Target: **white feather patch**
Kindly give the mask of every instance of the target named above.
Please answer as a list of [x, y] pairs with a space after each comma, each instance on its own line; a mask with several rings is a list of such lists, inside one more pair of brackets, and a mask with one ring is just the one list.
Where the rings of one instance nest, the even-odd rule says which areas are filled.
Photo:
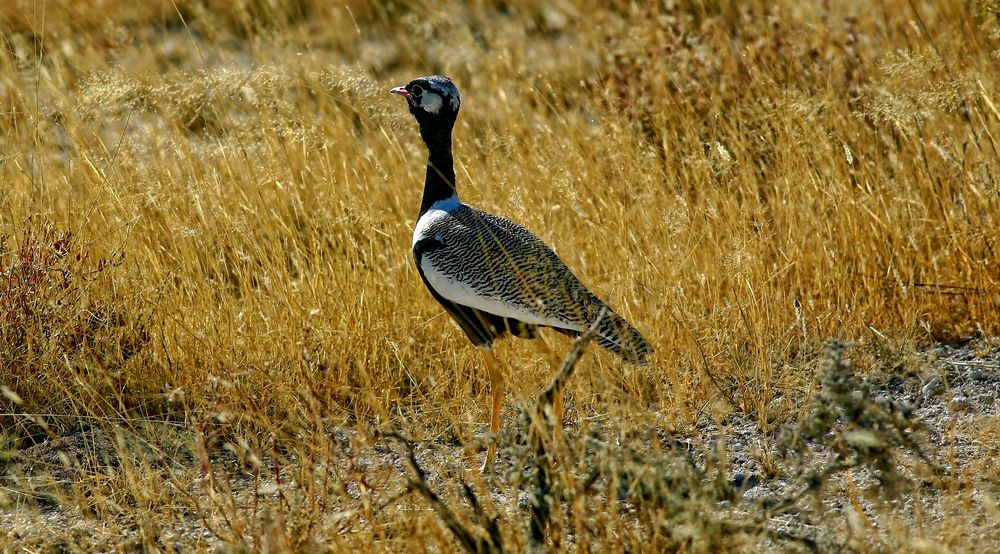
[[425, 238], [427, 231], [432, 224], [440, 218], [448, 216], [449, 213], [462, 205], [457, 195], [453, 193], [450, 197], [433, 203], [430, 207], [418, 220], [414, 229], [411, 247], [415, 245], [420, 239]]
[[438, 93], [427, 91], [421, 96], [420, 103], [421, 107], [427, 112], [433, 114], [437, 114], [443, 105], [443, 99]]

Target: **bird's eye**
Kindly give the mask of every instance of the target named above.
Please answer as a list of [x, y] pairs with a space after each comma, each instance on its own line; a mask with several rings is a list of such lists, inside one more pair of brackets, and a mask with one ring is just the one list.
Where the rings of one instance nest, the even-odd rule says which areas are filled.
[[411, 95], [418, 98], [421, 96], [424, 91], [423, 88], [419, 85], [413, 85], [410, 90]]

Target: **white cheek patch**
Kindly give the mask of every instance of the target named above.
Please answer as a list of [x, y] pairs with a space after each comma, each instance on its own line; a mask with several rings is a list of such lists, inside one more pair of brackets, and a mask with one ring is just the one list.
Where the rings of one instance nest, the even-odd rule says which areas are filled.
[[432, 114], [437, 114], [443, 105], [443, 99], [439, 94], [427, 91], [422, 96], [420, 100], [420, 106], [425, 111]]

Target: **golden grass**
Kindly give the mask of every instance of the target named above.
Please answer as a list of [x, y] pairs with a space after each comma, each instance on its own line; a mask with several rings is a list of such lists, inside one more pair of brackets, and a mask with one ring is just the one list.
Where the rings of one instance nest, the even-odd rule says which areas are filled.
[[[386, 90], [419, 75], [446, 72], [462, 90], [463, 104], [455, 135], [459, 189], [465, 201], [519, 221], [549, 243], [578, 275], [648, 336], [657, 352], [649, 368], [623, 367], [605, 353], [587, 355], [569, 388], [576, 419], [653, 421], [665, 429], [686, 431], [705, 407], [743, 412], [768, 431], [798, 414], [812, 381], [821, 343], [827, 339], [918, 342], [1000, 332], [1000, 272], [996, 253], [1000, 213], [1000, 90], [998, 5], [994, 2], [803, 2], [795, 1], [624, 3], [479, 2], [328, 3], [300, 2], [248, 2], [245, 11], [223, 2], [81, 3], [12, 2], [0, 9], [0, 232], [9, 237], [0, 259], [9, 276], [32, 248], [45, 253], [62, 232], [72, 232], [72, 249], [41, 272], [38, 283], [0, 297], [0, 380], [15, 396], [0, 399], [3, 426], [20, 441], [60, 432], [87, 417], [141, 431], [144, 420], [169, 421], [197, 434], [208, 451], [213, 440], [276, 456], [326, 437], [316, 426], [414, 424], [412, 432], [470, 440], [489, 398], [477, 353], [426, 293], [412, 265], [409, 244], [422, 184], [424, 147], [403, 104]], [[298, 520], [266, 521], [238, 509], [233, 501], [229, 541], [249, 540], [237, 530], [251, 528], [265, 537], [304, 537], [391, 548], [409, 531], [426, 540], [449, 540], [440, 529], [386, 520], [335, 540]], [[162, 477], [141, 465], [111, 490], [131, 491], [130, 506], [154, 528], [170, 516]], [[522, 341], [500, 348], [522, 400], [541, 388], [551, 366]]]

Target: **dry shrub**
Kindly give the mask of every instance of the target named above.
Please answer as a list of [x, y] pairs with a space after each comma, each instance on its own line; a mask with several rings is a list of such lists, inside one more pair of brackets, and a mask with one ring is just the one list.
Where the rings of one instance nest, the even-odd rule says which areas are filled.
[[[128, 396], [120, 390], [129, 380], [120, 369], [109, 372], [109, 368], [122, 368], [145, 346], [149, 338], [140, 321], [128, 321], [115, 299], [94, 294], [93, 287], [122, 263], [122, 254], [93, 260], [85, 245], [81, 245], [71, 231], [59, 231], [52, 222], [28, 220], [19, 239], [13, 246], [8, 236], [0, 236], [0, 366], [4, 376], [3, 383], [10, 396], [4, 399], [4, 427], [21, 429], [13, 438], [39, 438], [37, 433], [52, 433], [51, 422], [58, 429], [65, 429], [75, 424], [72, 420], [60, 420], [59, 416], [81, 413], [75, 405], [82, 399], [92, 414], [114, 413], [124, 405], [115, 401]], [[140, 404], [141, 398], [129, 398], [124, 404]]]
[[[786, 483], [785, 490], [747, 499], [745, 492], [756, 485], [756, 477], [730, 474], [725, 448], [720, 444], [702, 450], [665, 438], [654, 430], [594, 429], [567, 442], [553, 441], [548, 413], [556, 380], [519, 419], [520, 432], [529, 444], [508, 450], [514, 460], [504, 478], [530, 499], [526, 511], [492, 513], [468, 483], [461, 484], [465, 503], [443, 501], [414, 454], [413, 444], [396, 434], [390, 437], [404, 442], [413, 474], [404, 494], [417, 493], [425, 499], [459, 545], [469, 552], [499, 552], [513, 548], [589, 548], [593, 544], [616, 544], [625, 550], [712, 552], [746, 549], [765, 540], [772, 546], [820, 551], [878, 547], [886, 537], [878, 532], [865, 536], [817, 531], [814, 522], [837, 519], [825, 505], [840, 481], [849, 481], [856, 517], [866, 518], [854, 485], [855, 474], [870, 480], [863, 497], [885, 510], [904, 493], [929, 483], [940, 484], [945, 471], [924, 454], [929, 445], [911, 407], [872, 397], [871, 384], [857, 377], [841, 345], [832, 344], [817, 395], [800, 421], [784, 426], [775, 443], [776, 477]], [[776, 523], [789, 513], [814, 525], [780, 525]], [[579, 356], [571, 352], [562, 371], [568, 375]]]

